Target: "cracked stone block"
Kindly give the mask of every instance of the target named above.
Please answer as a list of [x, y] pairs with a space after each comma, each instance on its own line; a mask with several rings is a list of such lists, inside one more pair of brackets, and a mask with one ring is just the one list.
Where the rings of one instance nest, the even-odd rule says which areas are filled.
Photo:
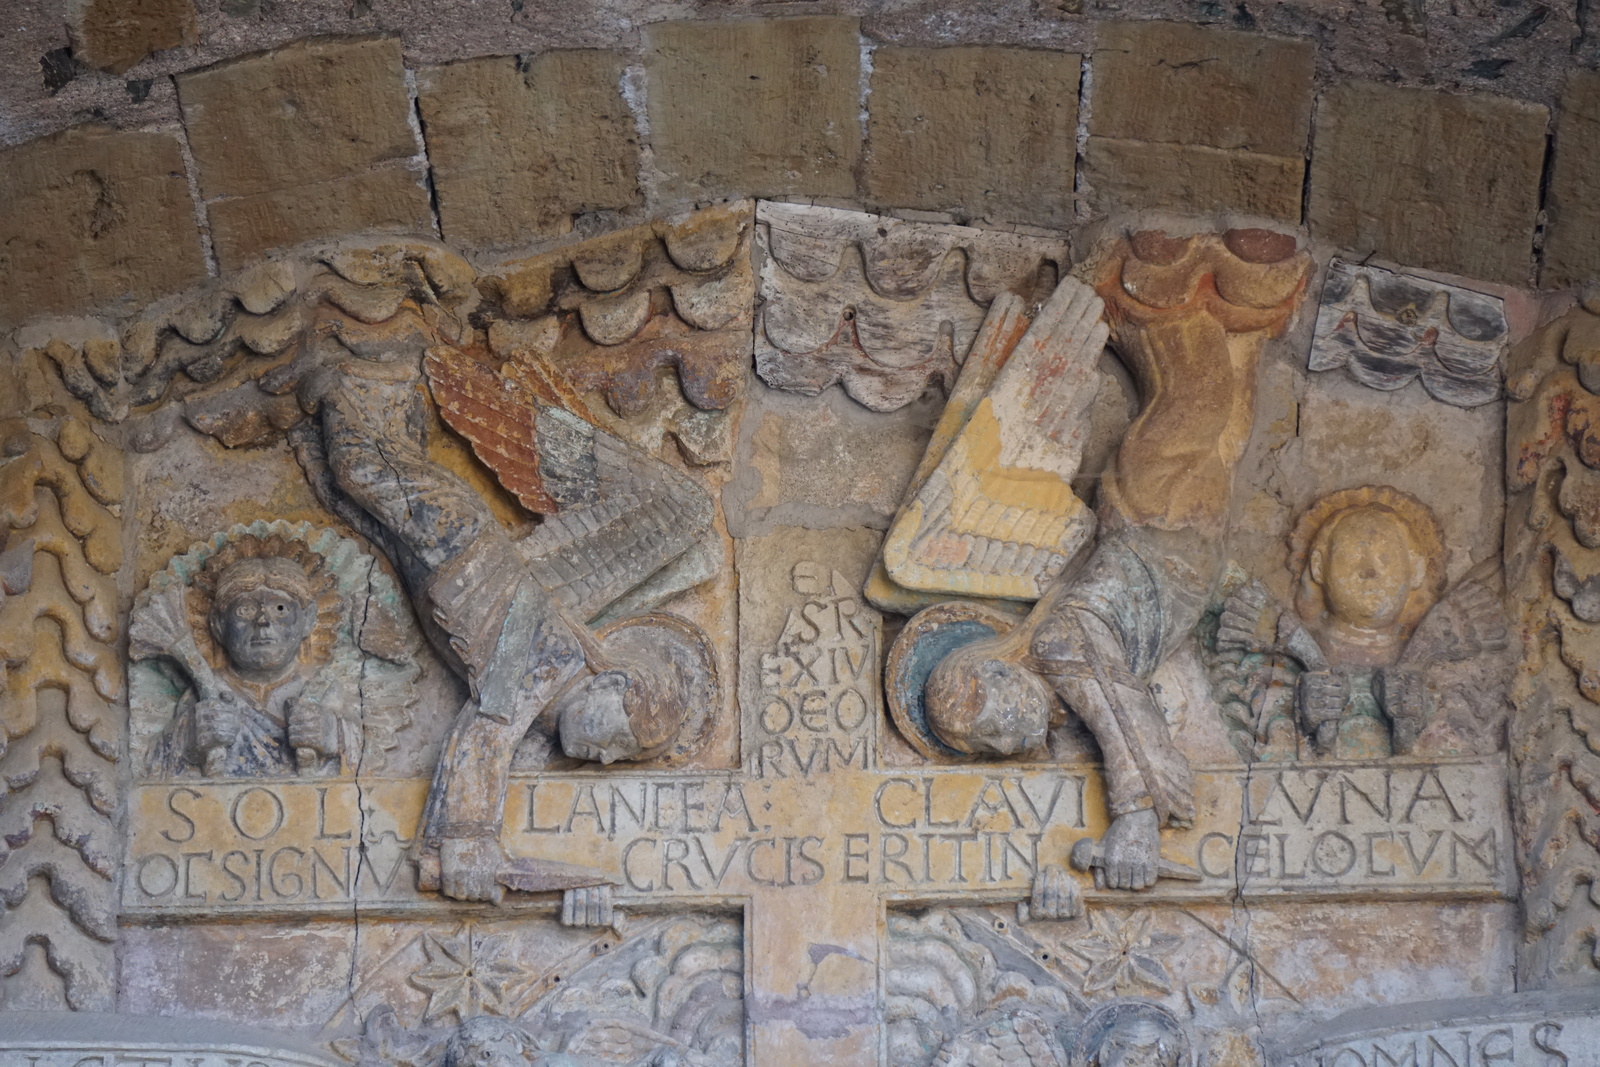
[[519, 237], [556, 235], [571, 229], [571, 215], [585, 210], [626, 208], [638, 204], [638, 140], [634, 122], [619, 89], [625, 60], [618, 54], [595, 50], [568, 50], [540, 54], [523, 67], [515, 57], [493, 57], [449, 64], [420, 72], [419, 97], [444, 234], [451, 240], [479, 246], [514, 243]]
[[98, 305], [146, 300], [204, 277], [205, 266], [178, 139], [169, 133], [118, 132], [81, 126], [0, 153], [0, 246], [0, 274], [8, 280], [0, 296], [0, 319], [16, 322], [29, 315], [82, 311]]
[[710, 22], [666, 22], [646, 29], [645, 50], [652, 142], [665, 196], [687, 200], [732, 195], [774, 196], [789, 195], [848, 196], [855, 190], [854, 172], [860, 149], [860, 44], [858, 19], [843, 17], [798, 17]]
[[313, 237], [365, 229], [431, 229], [429, 196], [416, 176], [382, 168], [418, 155], [399, 38], [320, 38], [293, 43], [275, 51], [222, 64], [178, 77], [178, 90], [203, 197], [207, 200], [219, 262], [237, 264], [267, 249]]
[[1548, 112], [1543, 106], [1486, 94], [1466, 95], [1357, 82], [1331, 89], [1320, 98], [1313, 149], [1307, 221], [1315, 235], [1353, 252], [1383, 256], [1400, 263], [1493, 281], [1525, 285], [1529, 280]]
[[864, 173], [867, 198], [886, 206], [959, 211], [970, 216], [1047, 225], [1071, 224], [1081, 56], [1026, 48], [985, 47], [936, 48], [883, 47], [874, 52], [868, 126], [870, 152]]
[[1549, 217], [1540, 284], [1559, 288], [1579, 284], [1600, 275], [1600, 72], [1575, 72], [1568, 77], [1556, 126], [1554, 162], [1546, 205]]

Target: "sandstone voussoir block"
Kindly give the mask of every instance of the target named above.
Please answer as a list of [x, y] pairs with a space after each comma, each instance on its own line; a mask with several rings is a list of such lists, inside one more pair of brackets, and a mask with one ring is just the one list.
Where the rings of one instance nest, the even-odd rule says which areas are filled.
[[393, 167], [330, 181], [214, 202], [209, 208], [211, 233], [220, 268], [230, 271], [269, 251], [318, 238], [375, 230], [430, 234], [432, 227], [430, 201], [420, 173], [405, 167]]
[[178, 77], [178, 92], [205, 199], [261, 193], [348, 176], [388, 160], [416, 155], [417, 148], [411, 126], [400, 39], [321, 38], [298, 42], [268, 53], [229, 62]]
[[1303, 155], [1310, 121], [1315, 45], [1309, 40], [1284, 39], [1169, 22], [1109, 22], [1100, 26], [1094, 63], [1090, 133], [1103, 137], [1196, 145], [1284, 156]]
[[958, 209], [973, 216], [1043, 225], [1066, 225], [1071, 223], [1081, 56], [1059, 52], [990, 46], [938, 48], [884, 47], [874, 53], [868, 125], [870, 153], [865, 172], [867, 196], [883, 206], [939, 210]]
[[801, 17], [709, 22], [667, 22], [648, 28], [645, 38], [652, 145], [667, 197], [695, 199], [727, 195], [779, 196], [784, 195], [850, 196], [854, 191], [854, 170], [860, 151], [860, 44], [858, 19], [844, 17]]
[[118, 74], [125, 72], [154, 52], [192, 43], [199, 37], [193, 0], [71, 0], [67, 12], [74, 57], [84, 64]]
[[1562, 97], [1556, 130], [1554, 165], [1546, 204], [1549, 219], [1540, 284], [1553, 287], [1576, 285], [1600, 276], [1600, 73], [1581, 72], [1570, 75]]
[[1099, 214], [1122, 210], [1169, 210], [1189, 212], [1233, 211], [1296, 222], [1300, 216], [1304, 166], [1303, 158], [1164, 143], [1155, 143], [1090, 136], [1084, 146], [1083, 167], [1091, 208]]
[[520, 238], [565, 233], [573, 213], [596, 208], [624, 208], [638, 203], [638, 141], [633, 120], [619, 90], [625, 60], [618, 54], [595, 50], [566, 50], [541, 54], [524, 67], [513, 56], [468, 60], [422, 71], [419, 81], [419, 98], [444, 234], [450, 240], [478, 246], [514, 243]]
[[180, 288], [204, 276], [205, 265], [178, 139], [167, 133], [117, 132], [80, 126], [0, 153], [0, 275], [7, 283], [0, 291], [0, 320], [15, 322], [32, 315], [79, 311], [116, 301], [142, 301]]
[[1540, 105], [1484, 94], [1466, 95], [1357, 82], [1328, 90], [1319, 102], [1312, 159], [1307, 222], [1316, 235], [1353, 251], [1371, 252], [1406, 264], [1516, 285], [1528, 282], [1549, 111]]

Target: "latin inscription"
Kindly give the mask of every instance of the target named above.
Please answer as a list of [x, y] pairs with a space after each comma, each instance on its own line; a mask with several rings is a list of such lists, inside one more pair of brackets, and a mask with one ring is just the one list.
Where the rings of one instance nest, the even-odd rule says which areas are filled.
[[793, 564], [788, 592], [792, 595], [777, 642], [759, 655], [754, 770], [758, 778], [805, 777], [848, 769], [869, 770], [872, 765], [876, 724], [880, 717], [877, 678], [880, 617], [855, 594], [855, 586], [839, 571], [821, 562], [805, 560]]
[[[1097, 771], [998, 767], [840, 774], [827, 791], [803, 774], [764, 778], [735, 775], [518, 775], [509, 787], [503, 843], [510, 854], [589, 864], [613, 878], [623, 899], [719, 897], [828, 884], [865, 886], [882, 895], [1021, 896], [1044, 864], [1063, 864], [1076, 839], [1103, 834], [1107, 820]], [[1159, 882], [1151, 899], [1224, 900], [1239, 896], [1494, 896], [1508, 893], [1511, 873], [1503, 764], [1498, 758], [1197, 772], [1200, 814], [1195, 828], [1166, 834], [1163, 854], [1200, 872], [1200, 882]], [[128, 914], [227, 911], [347, 911], [352, 903], [403, 910], [432, 898], [418, 891], [411, 846], [428, 784], [420, 780], [157, 783], [138, 787], [124, 900]]]
[[1594, 1062], [1593, 1053], [1600, 1045], [1600, 1018], [1563, 1017], [1505, 1023], [1491, 1022], [1475, 1026], [1459, 1026], [1370, 1037], [1352, 1038], [1324, 1044], [1321, 1048], [1300, 1053], [1286, 1061], [1286, 1067], [1569, 1067], [1577, 1067]]

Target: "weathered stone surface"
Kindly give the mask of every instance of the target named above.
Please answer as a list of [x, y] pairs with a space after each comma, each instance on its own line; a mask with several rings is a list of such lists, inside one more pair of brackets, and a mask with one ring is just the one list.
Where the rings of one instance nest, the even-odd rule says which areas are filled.
[[1317, 372], [1345, 367], [1352, 377], [1370, 387], [1387, 391], [1402, 388], [1419, 377], [1429, 394], [1442, 401], [1464, 407], [1486, 404], [1500, 397], [1501, 356], [1509, 338], [1503, 299], [1423, 278], [1335, 259], [1328, 265], [1307, 368]]
[[1360, 254], [1376, 253], [1396, 262], [1494, 281], [1521, 284], [1529, 279], [1548, 113], [1544, 107], [1487, 95], [1462, 96], [1444, 92], [1359, 83], [1331, 88], [1319, 101], [1306, 220], [1315, 235]]
[[1540, 284], [1549, 287], [1574, 286], [1600, 276], [1600, 182], [1595, 175], [1600, 174], [1600, 72], [1575, 72], [1569, 76], [1561, 101], [1555, 135], [1554, 159], [1545, 206], [1548, 216]]
[[153, 52], [194, 43], [199, 33], [193, 0], [73, 0], [68, 6], [74, 58], [87, 65], [120, 74], [139, 63]]
[[222, 1067], [231, 1062], [247, 1061], [267, 1067], [332, 1067], [337, 1061], [301, 1035], [184, 1020], [95, 1013], [46, 1013], [8, 1012], [6, 1053], [49, 1067], [119, 1059], [134, 1056], [178, 1060], [197, 1067]]
[[[1107, 1063], [1266, 1067], [1269, 1036], [1351, 1038], [1362, 1061], [1502, 1062], [1579, 1059], [1591, 1017], [1433, 1013], [1428, 1002], [1548, 983], [1593, 984], [1594, 748], [1600, 523], [1590, 466], [1600, 469], [1600, 329], [1586, 308], [1540, 332], [1511, 366], [1513, 513], [1504, 511], [1501, 406], [1439, 404], [1420, 383], [1380, 393], [1343, 373], [1307, 373], [1314, 316], [1296, 307], [1310, 269], [1302, 235], [1162, 219], [1109, 232], [1071, 276], [1060, 241], [809, 206], [737, 203], [658, 217], [486, 268], [429, 239], [361, 238], [284, 253], [125, 315], [41, 321], [12, 336], [15, 425], [0, 433], [0, 741], [0, 1008], [88, 1007], [236, 1027], [169, 1044], [106, 1045], [92, 1025], [22, 1053], [52, 1067], [98, 1058], [261, 1059], [417, 1067], [484, 1062], [772, 1067]], [[980, 503], [946, 524], [958, 536], [1015, 525], [1031, 490], [1095, 505], [1101, 534], [1088, 558], [1053, 583], [1031, 619], [966, 598], [900, 622], [870, 608], [883, 530], [907, 492], [964, 447], [959, 473]], [[217, 742], [232, 715], [245, 741], [288, 740], [272, 772], [206, 774], [210, 744], [156, 768], [149, 743], [183, 716]], [[750, 252], [781, 274], [791, 346], [765, 370], [795, 374], [788, 391], [747, 384], [757, 307]], [[1384, 746], [1319, 753], [1300, 725], [1355, 702], [1358, 672]], [[1473, 655], [1494, 636], [1502, 538], [1523, 649]], [[1503, 300], [1501, 330], [1512, 339], [1565, 305], [1489, 286]], [[1088, 283], [1072, 346], [1023, 340]], [[1433, 1037], [1332, 1015], [1411, 1002]], [[1373, 307], [1441, 349], [1424, 295]], [[871, 412], [831, 382], [923, 394], [893, 412]], [[963, 677], [945, 654], [986, 632], [1007, 640]], [[1296, 737], [1268, 763], [1248, 733], [1277, 714]], [[964, 721], [945, 694], [967, 683], [1001, 696]], [[945, 409], [927, 377], [929, 353], [962, 368]], [[975, 317], [999, 336], [955, 345]], [[402, 169], [391, 159], [319, 185]], [[999, 428], [973, 446], [984, 401]], [[0, 1060], [20, 1051], [0, 1015]], [[329, 704], [356, 730], [331, 738]], [[208, 671], [220, 705], [198, 714]], [[319, 684], [361, 690], [330, 703]]]
[[1297, 221], [1311, 102], [1311, 82], [1315, 51], [1312, 43], [1159, 21], [1109, 22], [1099, 27], [1089, 108], [1089, 139], [1084, 151], [1085, 176], [1096, 212], [1152, 208], [1199, 212], [1230, 210]]
[[619, 91], [625, 59], [611, 52], [573, 50], [542, 53], [524, 63], [514, 56], [488, 57], [424, 70], [418, 75], [419, 98], [443, 232], [450, 241], [479, 246], [508, 245], [569, 229], [571, 214], [595, 208], [624, 208], [638, 202], [638, 145], [634, 122]]
[[1587, 990], [1508, 993], [1494, 997], [1418, 1003], [1351, 1011], [1324, 1023], [1269, 1040], [1267, 1047], [1272, 1062], [1289, 1067], [1314, 1067], [1359, 1059], [1366, 1063], [1381, 1056], [1384, 1062], [1423, 1061], [1423, 1057], [1470, 1062], [1472, 1058], [1513, 1063], [1523, 1060], [1575, 1063], [1588, 1050], [1600, 1046], [1600, 1020], [1594, 1013], [1593, 993]]
[[1589, 934], [1600, 915], [1600, 905], [1588, 873], [1600, 863], [1593, 827], [1599, 791], [1600, 752], [1594, 746], [1600, 701], [1600, 658], [1597, 654], [1594, 597], [1600, 545], [1600, 456], [1596, 452], [1595, 363], [1600, 357], [1600, 314], [1593, 299], [1530, 334], [1507, 357], [1513, 402], [1506, 421], [1507, 524], [1505, 545], [1507, 601], [1514, 622], [1525, 632], [1538, 632], [1543, 640], [1525, 640], [1514, 690], [1509, 742], [1521, 779], [1515, 798], [1523, 882], [1525, 936], [1518, 969], [1538, 988], [1593, 984], [1597, 967]]
[[1006, 291], [1031, 299], [1063, 272], [1068, 259], [1065, 241], [969, 227], [913, 222], [827, 207], [763, 202], [756, 213], [764, 258], [761, 274], [762, 307], [756, 330], [756, 370], [773, 387], [812, 396], [838, 381], [853, 398], [875, 411], [888, 412], [906, 405], [936, 383], [948, 388], [984, 320], [988, 304]]
[[934, 398], [914, 403], [892, 413], [881, 414], [865, 410], [840, 390], [828, 390], [815, 399], [766, 388], [754, 384], [740, 422], [740, 436], [734, 477], [722, 494], [731, 534], [739, 538], [766, 534], [781, 526], [886, 528], [903, 494], [940, 403]]
[[1315, 45], [1309, 40], [1294, 40], [1162, 21], [1104, 22], [1098, 28], [1089, 122], [1091, 134], [1111, 138], [1205, 146], [1288, 157], [1303, 154], [1310, 122]]
[[[277, 191], [348, 177], [382, 162], [417, 155], [399, 37], [376, 39], [316, 38], [178, 77], [178, 89], [202, 195], [208, 200]], [[344, 196], [360, 198], [360, 191], [350, 189]]]
[[214, 249], [221, 268], [232, 271], [269, 251], [314, 239], [368, 231], [428, 234], [432, 228], [431, 206], [422, 174], [407, 167], [392, 167], [320, 183], [213, 201], [207, 207]]
[[[29, 941], [42, 947], [56, 980], [38, 985], [26, 1000], [7, 990], [6, 1004], [59, 1010], [110, 1011], [115, 1007], [116, 875], [118, 769], [123, 735], [123, 680], [115, 649], [120, 637], [114, 580], [123, 565], [121, 511], [125, 493], [120, 455], [79, 419], [66, 417], [0, 423], [8, 460], [0, 470], [0, 519], [5, 577], [0, 580], [0, 681], [4, 686], [0, 728], [8, 742], [0, 751], [0, 775], [4, 775], [5, 849], [0, 854], [0, 974], [8, 977], [22, 970]], [[55, 624], [40, 628], [38, 619], [49, 617]]]
[[33, 315], [86, 310], [96, 305], [142, 301], [186, 285], [204, 275], [205, 267], [178, 139], [166, 133], [118, 133], [90, 128], [79, 128], [0, 153], [0, 244], [0, 273], [7, 279], [0, 300], [0, 318], [14, 323]]
[[970, 216], [1054, 226], [1067, 226], [1072, 220], [1081, 56], [1066, 53], [1001, 47], [933, 48], [881, 47], [874, 52], [868, 124], [869, 154], [863, 173], [866, 199], [886, 207], [954, 209]]
[[994, 361], [993, 349], [1012, 348], [1002, 356], [1004, 365], [932, 471], [909, 498], [885, 540], [883, 558], [889, 578], [907, 588], [927, 592], [1037, 600], [1094, 533], [1093, 516], [1072, 491], [1088, 427], [1087, 414], [1100, 382], [1097, 364], [1108, 338], [1102, 300], [1086, 285], [1070, 277], [1062, 280], [1051, 298], [1028, 323], [1020, 299], [1007, 293], [996, 299], [968, 360]]
[[1169, 210], [1198, 213], [1229, 211], [1292, 221], [1299, 219], [1303, 186], [1304, 160], [1242, 151], [1226, 151], [1204, 146], [1144, 142], [1089, 136], [1084, 145], [1082, 177], [1089, 190], [1090, 205], [1097, 214], [1125, 210]]
[[850, 196], [860, 141], [860, 49], [857, 19], [836, 17], [796, 17], [713, 22], [670, 22], [653, 24], [645, 33], [651, 141], [664, 193], [672, 198], [697, 199], [731, 195], [763, 196], [786, 195]]

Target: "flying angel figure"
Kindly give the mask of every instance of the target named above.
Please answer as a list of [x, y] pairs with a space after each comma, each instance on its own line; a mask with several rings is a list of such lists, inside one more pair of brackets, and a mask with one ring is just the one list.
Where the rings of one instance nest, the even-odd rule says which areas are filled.
[[[427, 307], [411, 304], [376, 326], [336, 313], [316, 325], [322, 346], [311, 371], [295, 379], [302, 407], [316, 416], [291, 431], [298, 458], [324, 504], [384, 550], [409, 588], [425, 631], [471, 692], [445, 743], [423, 817], [421, 885], [460, 899], [499, 900], [505, 888], [568, 891], [563, 921], [585, 925], [611, 922], [609, 888], [599, 873], [552, 863], [507, 860], [498, 842], [513, 752], [536, 721], [550, 722], [567, 756], [606, 763], [652, 758], [673, 749], [692, 713], [704, 716], [717, 703], [714, 664], [706, 637], [685, 621], [659, 614], [623, 618], [591, 632], [586, 624], [700, 543], [712, 523], [713, 503], [704, 488], [666, 463], [622, 441], [585, 419], [576, 392], [554, 369], [527, 358], [492, 367], [470, 350], [444, 343]], [[525, 509], [546, 518], [530, 535], [516, 540], [477, 491], [429, 453], [422, 371], [440, 412]]]

